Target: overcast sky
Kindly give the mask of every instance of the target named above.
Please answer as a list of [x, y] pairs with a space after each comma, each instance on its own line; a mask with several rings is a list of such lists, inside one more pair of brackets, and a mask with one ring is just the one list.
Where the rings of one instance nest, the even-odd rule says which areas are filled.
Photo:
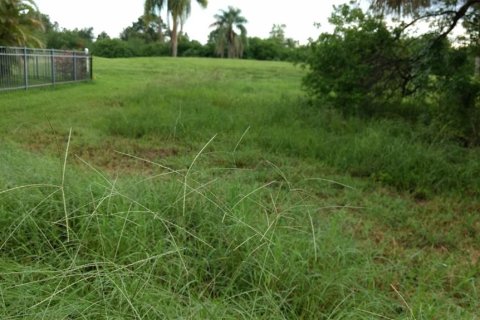
[[[348, 0], [297, 0], [293, 1], [267, 0], [210, 0], [207, 9], [203, 9], [193, 0], [192, 13], [184, 27], [184, 31], [193, 39], [205, 43], [211, 30], [209, 26], [213, 23], [213, 17], [221, 9], [226, 9], [231, 6], [241, 9], [243, 16], [248, 20], [247, 29], [249, 36], [267, 37], [273, 24], [286, 24], [286, 36], [304, 43], [310, 38], [317, 38], [321, 32], [331, 30], [326, 19], [331, 15], [333, 5], [348, 2]], [[42, 13], [49, 15], [51, 20], [59, 23], [60, 27], [71, 29], [76, 28], [93, 27], [96, 35], [103, 31], [107, 32], [112, 37], [118, 37], [121, 31], [142, 16], [144, 0], [35, 0]], [[320, 30], [314, 27], [314, 23], [321, 23], [322, 27]]]

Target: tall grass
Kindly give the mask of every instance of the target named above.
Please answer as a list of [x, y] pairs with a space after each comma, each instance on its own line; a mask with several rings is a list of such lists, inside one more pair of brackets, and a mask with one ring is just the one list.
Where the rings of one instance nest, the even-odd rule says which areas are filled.
[[[2, 191], [2, 264], [2, 318], [16, 317], [39, 318], [109, 318], [113, 317], [130, 318], [186, 317], [203, 318], [265, 318], [334, 316], [339, 310], [335, 305], [347, 296], [360, 298], [367, 309], [388, 314], [391, 310], [371, 306], [362, 292], [372, 286], [366, 279], [374, 276], [376, 271], [368, 266], [373, 254], [360, 251], [351, 239], [342, 232], [342, 211], [333, 219], [317, 220], [322, 205], [305, 202], [297, 191], [287, 187], [285, 181], [258, 182], [252, 185], [234, 183], [237, 169], [224, 177], [208, 180], [202, 170], [172, 170], [162, 167], [157, 174], [146, 179], [140, 177], [116, 181], [94, 171], [86, 176], [69, 167], [65, 182], [65, 200], [61, 197], [59, 175], [53, 177], [49, 172], [54, 163], [32, 164], [42, 183], [15, 187]], [[1, 152], [2, 164], [19, 174], [28, 163], [19, 163], [15, 160], [32, 156], [14, 149]], [[344, 300], [343, 313], [359, 304]], [[392, 298], [379, 293], [375, 299], [388, 301]], [[70, 222], [67, 225], [63, 209], [65, 204]], [[2, 175], [2, 182], [9, 178]]]
[[[374, 120], [368, 121], [354, 118], [346, 119], [328, 109], [315, 109], [300, 98], [279, 95], [268, 101], [251, 101], [246, 97], [234, 98], [220, 93], [214, 98], [192, 99], [187, 95], [182, 98], [176, 96], [174, 102], [159, 103], [165, 98], [163, 92], [156, 92], [149, 90], [142, 93], [143, 99], [135, 99], [129, 108], [114, 110], [105, 120], [106, 134], [117, 135], [127, 138], [138, 139], [143, 137], [166, 140], [185, 141], [199, 143], [217, 132], [222, 140], [234, 136], [239, 136], [248, 128], [247, 141], [261, 149], [278, 154], [296, 157], [316, 159], [332, 167], [355, 176], [370, 178], [377, 183], [392, 186], [399, 190], [423, 194], [430, 194], [440, 192], [475, 192], [480, 189], [480, 163], [475, 160], [479, 154], [479, 150], [467, 150], [453, 143], [442, 142], [428, 143], [422, 138], [422, 131], [417, 129], [414, 125], [392, 120]], [[221, 106], [217, 105], [216, 100], [223, 101]]]

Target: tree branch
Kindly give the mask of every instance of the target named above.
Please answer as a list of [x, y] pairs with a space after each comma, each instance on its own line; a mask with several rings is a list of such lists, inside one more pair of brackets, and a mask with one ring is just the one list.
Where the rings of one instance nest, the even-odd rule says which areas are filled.
[[456, 27], [458, 23], [467, 13], [469, 9], [476, 5], [480, 4], [480, 0], [468, 0], [457, 10], [444, 10], [433, 12], [429, 12], [425, 14], [419, 16], [407, 23], [400, 26], [399, 32], [397, 32], [396, 38], [399, 38], [402, 33], [407, 29], [421, 20], [443, 16], [452, 15], [452, 20], [447, 29], [438, 35], [438, 39], [444, 38]]
[[452, 21], [450, 25], [447, 29], [447, 30], [440, 34], [439, 38], [443, 38], [447, 36], [456, 26], [459, 20], [463, 18], [471, 7], [477, 4], [480, 4], [480, 0], [468, 0], [462, 5], [458, 11], [456, 11]]

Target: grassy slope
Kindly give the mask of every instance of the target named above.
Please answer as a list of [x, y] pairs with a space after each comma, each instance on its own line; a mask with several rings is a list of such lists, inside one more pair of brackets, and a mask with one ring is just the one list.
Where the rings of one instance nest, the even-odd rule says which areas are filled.
[[[0, 193], [0, 317], [55, 318], [157, 318], [161, 317], [220, 318], [408, 318], [425, 319], [438, 318], [473, 319], [479, 307], [479, 206], [478, 151], [466, 152], [453, 146], [423, 146], [409, 127], [389, 122], [364, 123], [358, 120], [344, 120], [327, 111], [314, 110], [302, 101], [301, 70], [285, 63], [193, 59], [96, 59], [94, 83], [2, 95], [0, 102], [0, 186], [0, 191], [31, 184], [43, 184]], [[69, 128], [73, 128], [64, 180], [62, 168]]]

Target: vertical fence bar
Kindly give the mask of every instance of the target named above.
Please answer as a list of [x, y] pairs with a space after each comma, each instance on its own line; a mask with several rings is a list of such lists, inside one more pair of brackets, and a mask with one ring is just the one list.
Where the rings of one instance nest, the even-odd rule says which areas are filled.
[[5, 77], [6, 79], [5, 65], [6, 65], [4, 53], [4, 50], [1, 46], [0, 49], [0, 88], [3, 87], [4, 81]]
[[51, 67], [51, 71], [52, 85], [55, 86], [56, 79], [55, 68], [54, 50], [52, 48], [50, 51]]
[[76, 54], [77, 53], [73, 52], [73, 80], [76, 81], [77, 79], [77, 63]]
[[93, 58], [90, 54], [87, 58], [90, 61], [88, 62], [90, 66], [89, 72], [90, 70], [90, 80], [93, 80]]
[[35, 75], [36, 79], [40, 79], [39, 64], [39, 56], [37, 56], [39, 55], [35, 56]]
[[23, 54], [24, 66], [23, 64], [24, 70], [24, 87], [26, 91], [28, 88], [28, 67], [27, 62], [28, 64], [27, 57], [27, 49], [25, 46]]
[[90, 54], [87, 58], [88, 60], [89, 65], [90, 63], [90, 80], [93, 80], [93, 58]]
[[3, 52], [4, 50], [1, 46], [0, 48], [0, 88], [3, 87], [4, 81], [5, 77], [6, 79], [5, 65], [6, 65], [4, 53]]

